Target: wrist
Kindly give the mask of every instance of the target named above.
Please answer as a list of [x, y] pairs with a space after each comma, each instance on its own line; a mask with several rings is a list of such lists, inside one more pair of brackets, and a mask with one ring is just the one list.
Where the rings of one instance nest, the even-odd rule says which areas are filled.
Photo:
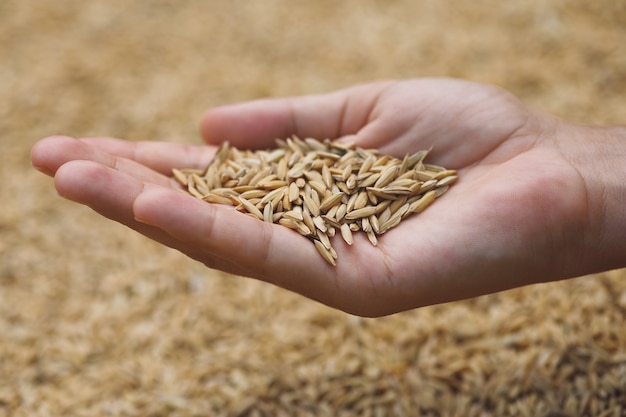
[[626, 267], [626, 127], [603, 127], [581, 126], [568, 124], [561, 132], [559, 147], [564, 156], [578, 172], [586, 187], [588, 206], [587, 232], [583, 244], [581, 256], [587, 259], [585, 274]]

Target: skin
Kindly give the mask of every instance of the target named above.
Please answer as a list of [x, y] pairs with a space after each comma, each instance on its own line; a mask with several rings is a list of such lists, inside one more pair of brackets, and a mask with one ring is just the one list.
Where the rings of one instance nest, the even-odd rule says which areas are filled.
[[[109, 138], [73, 138], [58, 136], [43, 139], [32, 148], [32, 165], [53, 178], [60, 196], [88, 206], [104, 216], [121, 223], [212, 268], [269, 282], [355, 315], [380, 316], [428, 305], [467, 298], [530, 284], [569, 278], [626, 266], [626, 248], [622, 240], [626, 230], [626, 130], [622, 127], [595, 127], [575, 125], [531, 109], [503, 89], [449, 78], [367, 83], [327, 94], [260, 100], [209, 109], [202, 119], [201, 132], [208, 145], [201, 146], [156, 142], [130, 142]], [[177, 191], [170, 174], [172, 168], [206, 167], [222, 139], [240, 148], [272, 148], [275, 138], [292, 136], [340, 139], [397, 156], [432, 147], [427, 161], [458, 170], [460, 180], [423, 213], [409, 218], [380, 238], [378, 247], [371, 246], [363, 234], [356, 234], [354, 246], [349, 247], [336, 235], [332, 242], [339, 256], [337, 267], [328, 266], [307, 239], [284, 227], [264, 223], [224, 206], [211, 205]]]

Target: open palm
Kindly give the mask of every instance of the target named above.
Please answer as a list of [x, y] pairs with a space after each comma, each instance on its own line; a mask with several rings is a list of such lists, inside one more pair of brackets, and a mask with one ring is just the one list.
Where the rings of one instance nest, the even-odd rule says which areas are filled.
[[[328, 94], [289, 98], [260, 100], [212, 109], [203, 117], [202, 130], [209, 147], [152, 142], [133, 143], [109, 138], [87, 138], [79, 141], [64, 137], [45, 138], [32, 149], [33, 165], [53, 177], [60, 195], [89, 206], [101, 214], [126, 225], [215, 269], [264, 280], [349, 312], [368, 316], [388, 314], [424, 305], [470, 297], [527, 284], [571, 276], [564, 265], [576, 250], [576, 245], [563, 243], [584, 240], [586, 200], [584, 182], [563, 155], [553, 133], [564, 122], [529, 109], [514, 97], [498, 88], [459, 80], [423, 79], [397, 82], [389, 81], [361, 85]], [[224, 206], [212, 205], [175, 191], [169, 174], [172, 168], [207, 166], [219, 142], [226, 139], [239, 148], [264, 148], [272, 146], [275, 138], [292, 136], [340, 139], [400, 157], [405, 154], [433, 147], [427, 161], [458, 170], [460, 180], [427, 210], [405, 220], [380, 238], [378, 247], [371, 246], [365, 236], [355, 236], [355, 244], [349, 247], [337, 235], [332, 242], [339, 256], [336, 268], [326, 264], [307, 239], [282, 226], [266, 224]]]

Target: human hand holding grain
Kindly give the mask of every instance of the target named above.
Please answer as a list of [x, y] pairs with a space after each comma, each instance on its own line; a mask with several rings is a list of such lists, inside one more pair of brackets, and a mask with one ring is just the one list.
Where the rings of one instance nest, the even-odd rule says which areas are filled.
[[[38, 143], [32, 150], [32, 164], [53, 177], [60, 195], [91, 207], [96, 211], [213, 268], [267, 281], [351, 313], [368, 316], [382, 315], [427, 305], [471, 297], [533, 283], [561, 279], [626, 266], [626, 253], [621, 239], [626, 231], [626, 162], [626, 134], [623, 128], [597, 128], [576, 126], [532, 110], [506, 92], [495, 87], [450, 79], [421, 79], [397, 82], [389, 81], [360, 85], [328, 94], [261, 100], [215, 108], [204, 114], [201, 132], [210, 146], [195, 146], [153, 142], [132, 143], [108, 138], [75, 139], [54, 136]], [[177, 191], [170, 174], [172, 168], [189, 167], [206, 168], [220, 142], [227, 139], [235, 147], [259, 149], [273, 146], [275, 138], [292, 136], [339, 139], [399, 157], [432, 147], [427, 161], [457, 170], [460, 180], [427, 210], [407, 219], [381, 237], [377, 247], [370, 246], [365, 235], [355, 234], [355, 243], [349, 247], [337, 235], [332, 242], [340, 258], [335, 268], [325, 263], [307, 239], [284, 227], [264, 223], [227, 207], [203, 202]]]

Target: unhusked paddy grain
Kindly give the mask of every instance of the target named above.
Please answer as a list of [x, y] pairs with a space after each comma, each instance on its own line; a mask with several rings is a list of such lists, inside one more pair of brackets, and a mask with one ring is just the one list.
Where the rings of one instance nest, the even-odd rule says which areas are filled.
[[363, 231], [372, 245], [378, 245], [377, 235], [383, 234], [411, 215], [421, 212], [447, 191], [458, 178], [456, 171], [423, 162], [429, 151], [422, 150], [401, 159], [385, 155], [374, 149], [364, 149], [343, 142], [308, 138], [302, 139], [295, 137], [277, 140], [275, 149], [254, 151], [237, 149], [224, 142], [218, 149], [211, 163], [202, 171], [195, 169], [173, 169], [172, 176], [190, 194], [209, 203], [233, 205], [240, 211], [247, 213], [264, 222], [275, 223], [294, 230], [312, 240], [321, 256], [331, 265], [336, 265], [337, 255], [330, 240], [339, 228], [343, 240], [349, 245], [353, 244], [353, 232]]

